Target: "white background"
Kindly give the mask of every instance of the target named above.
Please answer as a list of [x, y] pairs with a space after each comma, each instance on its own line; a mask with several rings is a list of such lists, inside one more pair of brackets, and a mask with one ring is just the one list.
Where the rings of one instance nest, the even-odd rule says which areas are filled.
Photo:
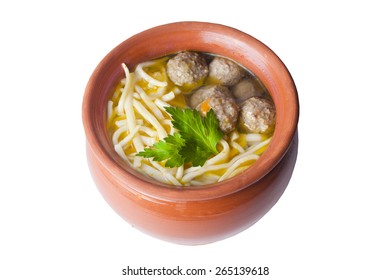
[[[390, 30], [389, 9], [385, 1], [199, 1], [2, 1], [0, 5], [0, 85], [1, 95], [0, 118], [1, 126], [0, 165], [0, 279], [150, 279], [146, 277], [121, 276], [122, 268], [145, 266], [150, 268], [173, 267], [213, 269], [217, 266], [269, 266], [271, 275], [262, 279], [390, 279], [389, 202], [390, 113], [389, 100]], [[81, 105], [85, 87], [91, 73], [106, 53], [128, 37], [156, 25], [183, 20], [211, 21], [235, 27], [259, 39], [275, 51], [288, 67], [295, 81], [299, 94], [301, 109], [299, 128], [299, 154], [294, 174], [284, 195], [270, 212], [251, 228], [229, 239], [204, 246], [180, 246], [154, 239], [131, 227], [112, 211], [95, 187], [88, 170], [85, 157], [85, 140], [81, 117]], [[208, 275], [189, 279], [238, 279], [238, 277], [215, 277]], [[253, 279], [246, 276], [239, 279]]]

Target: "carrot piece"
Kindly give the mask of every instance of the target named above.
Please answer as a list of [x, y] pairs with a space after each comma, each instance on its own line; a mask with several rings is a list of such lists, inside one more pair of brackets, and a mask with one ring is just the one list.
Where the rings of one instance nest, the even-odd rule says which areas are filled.
[[210, 111], [211, 108], [209, 104], [210, 98], [209, 98], [205, 100], [201, 105], [200, 109], [202, 113], [208, 113], [206, 112]]

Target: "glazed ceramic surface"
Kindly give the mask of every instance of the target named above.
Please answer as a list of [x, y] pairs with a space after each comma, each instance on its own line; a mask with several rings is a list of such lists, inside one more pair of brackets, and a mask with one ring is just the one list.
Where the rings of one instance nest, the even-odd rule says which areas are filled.
[[[247, 228], [261, 218], [278, 200], [287, 186], [295, 165], [298, 145], [297, 128], [299, 110], [298, 99], [294, 82], [282, 61], [265, 45], [256, 39], [238, 30], [222, 25], [199, 22], [179, 22], [156, 27], [145, 31], [131, 37], [116, 47], [102, 60], [93, 73], [86, 88], [83, 103], [83, 119], [87, 142], [87, 157], [92, 176], [98, 188], [107, 202], [118, 214], [135, 227], [155, 237], [180, 244], [201, 244], [213, 242], [233, 235]], [[182, 50], [190, 50], [218, 54], [235, 60], [255, 74], [265, 85], [274, 101], [277, 113], [276, 128], [270, 145], [261, 157], [249, 168], [237, 176], [217, 184], [192, 187], [176, 187], [157, 182], [144, 176], [132, 169], [116, 154], [106, 131], [106, 113], [107, 103], [117, 83], [124, 77], [121, 63], [125, 62], [131, 70], [139, 63], [177, 52]]]

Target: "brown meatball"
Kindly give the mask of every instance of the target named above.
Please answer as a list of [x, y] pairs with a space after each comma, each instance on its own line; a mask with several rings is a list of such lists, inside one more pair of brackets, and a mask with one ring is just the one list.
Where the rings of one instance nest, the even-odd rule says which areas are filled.
[[205, 86], [199, 89], [191, 96], [190, 101], [190, 106], [197, 109], [203, 116], [212, 108], [219, 122], [219, 127], [225, 134], [234, 130], [237, 122], [238, 114], [238, 107], [228, 88], [220, 85], [212, 85], [210, 86]]
[[169, 77], [173, 83], [179, 86], [188, 85], [195, 85], [202, 81], [208, 74], [208, 66], [206, 61], [204, 57], [199, 54], [195, 52], [184, 51], [176, 55], [168, 61], [167, 66], [167, 73]]
[[239, 103], [251, 97], [258, 96], [262, 96], [265, 92], [265, 90], [256, 80], [247, 78], [242, 80], [238, 83], [232, 88], [232, 92], [234, 96]]
[[250, 133], [263, 133], [267, 132], [275, 125], [276, 117], [276, 113], [275, 108], [273, 104], [270, 100], [264, 98], [258, 97], [251, 97], [240, 104], [240, 112], [238, 120], [239, 128], [245, 132]]
[[223, 85], [227, 86], [231, 86], [235, 84], [242, 78], [244, 74], [244, 70], [237, 64], [231, 60], [220, 57], [215, 57], [211, 62], [209, 66], [209, 77], [213, 80]]
[[216, 93], [221, 92], [224, 94], [229, 91], [227, 88], [222, 86], [208, 85], [209, 86], [204, 86], [198, 89], [193, 93], [189, 99], [189, 106], [194, 109], [201, 103], [211, 96], [212, 95]]

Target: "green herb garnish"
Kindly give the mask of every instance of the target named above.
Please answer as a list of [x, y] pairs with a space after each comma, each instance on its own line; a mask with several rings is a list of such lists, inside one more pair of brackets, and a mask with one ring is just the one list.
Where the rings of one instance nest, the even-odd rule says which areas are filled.
[[172, 116], [172, 124], [179, 132], [173, 134], [168, 136], [156, 143], [151, 148], [147, 148], [143, 151], [138, 153], [137, 156], [141, 156], [147, 158], [153, 158], [154, 161], [160, 161], [167, 160], [164, 166], [171, 167], [178, 167], [186, 163], [192, 163], [193, 166], [203, 166], [205, 162], [210, 156], [219, 153], [216, 147], [223, 134], [219, 127], [218, 120], [211, 109], [203, 119], [198, 111], [189, 109], [182, 109], [171, 107], [165, 107], [166, 111]]

